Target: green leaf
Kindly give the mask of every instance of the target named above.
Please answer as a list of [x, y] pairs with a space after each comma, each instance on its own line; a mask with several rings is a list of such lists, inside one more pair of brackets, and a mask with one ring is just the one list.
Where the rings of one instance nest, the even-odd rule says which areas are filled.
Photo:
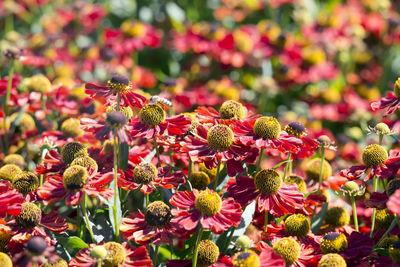
[[83, 240], [78, 237], [74, 236], [71, 237], [64, 237], [58, 238], [58, 241], [69, 250], [88, 248], [89, 248], [89, 245], [84, 242]]
[[390, 255], [389, 256], [389, 251], [387, 249], [383, 248], [375, 248], [377, 249], [373, 249], [372, 252], [375, 252], [379, 254], [380, 255], [389, 257]]
[[328, 207], [328, 203], [325, 203], [321, 210], [320, 211], [312, 220], [311, 225], [311, 229], [313, 233], [316, 233], [320, 228], [323, 224], [323, 222], [325, 218], [327, 211]]
[[128, 166], [129, 152], [129, 148], [128, 144], [124, 142], [125, 143], [120, 143], [119, 148], [119, 169], [126, 170]]

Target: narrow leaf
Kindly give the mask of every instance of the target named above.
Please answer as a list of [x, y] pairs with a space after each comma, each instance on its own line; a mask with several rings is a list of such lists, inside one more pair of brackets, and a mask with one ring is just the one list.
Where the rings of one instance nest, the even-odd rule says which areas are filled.
[[312, 232], [315, 233], [319, 230], [322, 225], [326, 215], [328, 207], [328, 203], [325, 203], [324, 205], [318, 214], [312, 219], [311, 228]]

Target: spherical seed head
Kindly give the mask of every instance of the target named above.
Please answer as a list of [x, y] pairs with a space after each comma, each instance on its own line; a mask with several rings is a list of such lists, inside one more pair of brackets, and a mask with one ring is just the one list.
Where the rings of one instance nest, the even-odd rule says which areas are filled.
[[23, 52], [22, 49], [21, 49], [17, 47], [9, 47], [3, 51], [3, 54], [7, 59], [12, 60], [18, 59], [22, 56]]
[[359, 185], [355, 182], [353, 181], [349, 181], [347, 182], [343, 185], [343, 189], [347, 191], [357, 191], [359, 189]]
[[233, 143], [234, 139], [234, 134], [232, 130], [227, 126], [225, 125], [220, 124], [212, 126], [208, 131], [207, 136], [207, 140], [209, 147], [217, 151], [226, 151], [230, 148]]
[[234, 255], [232, 261], [234, 267], [259, 267], [260, 265], [260, 260], [258, 256], [255, 252], [251, 251], [247, 251], [245, 252], [239, 252]]
[[103, 149], [104, 153], [112, 153], [113, 151], [113, 141], [111, 140], [106, 140], [103, 145]]
[[282, 238], [276, 242], [273, 246], [273, 248], [275, 252], [283, 257], [285, 261], [287, 266], [289, 266], [293, 264], [299, 257], [301, 252], [301, 248], [298, 242], [291, 238], [285, 237], [286, 238]]
[[[319, 181], [319, 178], [321, 166], [321, 159], [319, 158], [314, 158], [307, 163], [305, 172], [308, 179], [315, 181]], [[332, 174], [332, 168], [328, 161], [324, 160], [323, 166], [322, 179], [323, 181], [330, 177]]]
[[39, 224], [41, 220], [41, 216], [42, 217], [40, 208], [33, 203], [31, 202], [26, 202], [22, 204], [22, 209], [20, 215], [16, 216], [15, 219], [17, 225], [21, 228], [26, 229], [33, 228]]
[[320, 147], [328, 147], [331, 143], [331, 142], [330, 138], [326, 135], [321, 135], [323, 136], [319, 136], [317, 139], [318, 144], [319, 142]]
[[[118, 111], [119, 111], [124, 114], [127, 120], [130, 120], [133, 116], [133, 112], [132, 108], [128, 106], [126, 107], [120, 106]], [[117, 105], [114, 103], [106, 108], [106, 114], [108, 114], [114, 111], [117, 111]]]
[[50, 91], [52, 87], [51, 83], [48, 78], [43, 75], [35, 75], [31, 77], [26, 79], [26, 87], [28, 91], [32, 92], [38, 92], [45, 93]]
[[217, 262], [219, 255], [220, 254], [218, 246], [213, 242], [209, 240], [204, 240], [199, 243], [198, 248], [198, 255], [197, 259], [199, 267], [200, 266], [207, 266], [211, 265], [216, 262]]
[[[396, 178], [392, 180], [388, 183], [386, 191], [387, 195], [390, 196], [398, 189], [400, 189], [400, 178]], [[0, 170], [1, 172], [1, 168]]]
[[0, 168], [0, 179], [6, 180], [12, 182], [16, 175], [22, 172], [21, 168], [14, 164], [6, 164]]
[[379, 248], [383, 248], [388, 249], [397, 241], [399, 240], [399, 237], [396, 235], [392, 235], [394, 236], [386, 236], [378, 245]]
[[165, 110], [164, 112], [163, 108], [158, 105], [146, 105], [140, 110], [139, 114], [139, 118], [142, 123], [148, 126], [156, 126], [165, 121], [166, 117]]
[[336, 253], [330, 253], [325, 255], [319, 260], [318, 265], [318, 267], [345, 267], [347, 266], [346, 262], [342, 256]]
[[400, 76], [396, 81], [394, 85], [394, 93], [397, 98], [400, 98]]
[[107, 255], [107, 249], [103, 246], [96, 246], [91, 250], [90, 255], [93, 259], [102, 259], [106, 257]]
[[12, 261], [11, 261], [10, 257], [6, 254], [2, 252], [0, 252], [0, 266], [5, 267], [13, 267]]
[[287, 177], [285, 181], [286, 184], [290, 184], [294, 183], [298, 185], [298, 190], [301, 192], [306, 192], [307, 188], [307, 186], [304, 180], [300, 177], [295, 175], [290, 175], [292, 176]]
[[389, 212], [387, 208], [386, 209], [378, 210], [376, 210], [376, 216], [375, 221], [377, 230], [378, 229], [385, 229], [389, 228], [390, 225], [394, 218], [394, 215], [390, 213]]
[[320, 244], [320, 248], [323, 254], [333, 253], [337, 253], [341, 252], [345, 249], [347, 248], [348, 244], [346, 236], [342, 233], [331, 232], [327, 234], [326, 234], [323, 239], [322, 239]]
[[14, 164], [18, 166], [19, 168], [24, 169], [26, 165], [26, 163], [24, 159], [21, 155], [17, 154], [10, 154], [6, 156], [3, 161], [4, 161], [5, 164]]
[[25, 171], [16, 175], [13, 180], [12, 184], [12, 188], [16, 189], [21, 193], [25, 195], [35, 191], [39, 186], [39, 180], [37, 176], [34, 173], [30, 172], [25, 172]]
[[378, 134], [385, 135], [389, 134], [391, 131], [389, 127], [386, 123], [380, 122], [382, 123], [378, 123], [375, 127], [375, 129]]
[[46, 240], [43, 237], [39, 236], [33, 236], [27, 241], [26, 248], [28, 251], [34, 255], [41, 255], [48, 247]]
[[81, 136], [83, 134], [83, 130], [80, 129], [80, 120], [75, 118], [69, 118], [62, 123], [61, 127], [61, 131], [65, 137], [71, 137], [73, 138]]
[[82, 144], [79, 142], [72, 142], [65, 144], [61, 149], [61, 153], [62, 161], [67, 164], [70, 164], [74, 159], [79, 157], [88, 156], [88, 152], [86, 146]]
[[373, 145], [368, 145], [362, 152], [362, 159], [364, 164], [368, 167], [376, 167], [382, 165], [388, 158], [388, 154], [386, 150], [381, 146], [377, 144], [371, 144]]
[[109, 113], [108, 112], [106, 119], [106, 121], [110, 127], [118, 129], [120, 129], [127, 123], [127, 119], [123, 113], [118, 111], [113, 111]]
[[73, 165], [75, 166], [71, 166], [64, 171], [63, 176], [63, 181], [64, 187], [70, 190], [79, 190], [83, 188], [86, 184], [89, 177], [88, 173], [85, 167], [84, 167], [77, 165]]
[[7, 251], [6, 246], [10, 240], [12, 236], [12, 234], [8, 232], [4, 231], [0, 231], [0, 252], [5, 252]]
[[148, 184], [152, 181], [157, 178], [158, 172], [157, 167], [150, 163], [139, 163], [134, 169], [134, 179], [136, 183], [141, 184]]
[[253, 246], [253, 242], [247, 235], [243, 235], [239, 237], [238, 237], [234, 245], [242, 251], [248, 249]]
[[92, 158], [88, 156], [84, 156], [82, 157], [76, 158], [71, 162], [70, 166], [81, 166], [85, 168], [89, 168], [95, 171], [96, 172], [98, 168], [97, 162]]
[[124, 247], [120, 244], [115, 242], [108, 242], [103, 245], [106, 250], [107, 250], [107, 254], [106, 259], [103, 260], [103, 266], [108, 267], [120, 266], [120, 265], [124, 260], [126, 256], [126, 252]]
[[260, 117], [255, 121], [254, 128], [254, 133], [258, 136], [264, 139], [275, 139], [279, 138], [281, 130], [281, 128], [280, 124], [276, 118], [272, 117]]
[[[204, 172], [207, 174], [210, 179], [210, 181], [214, 181], [216, 177], [217, 173], [217, 167], [210, 169], [207, 168], [204, 163], [200, 163], [199, 166], [199, 171]], [[220, 168], [220, 172], [223, 168], [223, 165], [221, 163]]]
[[291, 236], [301, 237], [305, 237], [309, 232], [311, 228], [309, 218], [302, 214], [293, 214], [288, 217], [285, 221], [285, 232]]
[[[35, 129], [36, 127], [34, 119], [29, 114], [25, 113], [24, 113], [21, 118], [18, 125], [17, 125], [21, 132], [27, 132]], [[18, 113], [13, 113], [10, 117], [11, 122], [15, 122], [16, 119], [18, 115]]]
[[128, 77], [124, 75], [120, 74], [115, 74], [107, 83], [108, 87], [112, 89], [114, 93], [123, 92], [124, 92], [130, 89], [131, 88], [131, 84]]
[[164, 228], [170, 221], [172, 217], [170, 207], [163, 202], [161, 201], [155, 201], [148, 205], [145, 212], [145, 220], [147, 224], [148, 225], [152, 227], [159, 228]]
[[57, 262], [55, 263], [51, 263], [49, 262], [41, 266], [44, 267], [68, 267], [68, 263], [64, 260], [60, 258], [59, 258]]
[[302, 123], [295, 121], [290, 123], [285, 127], [285, 131], [290, 135], [297, 137], [301, 137], [305, 135], [306, 134], [306, 130], [305, 126]]
[[190, 175], [190, 179], [189, 180], [193, 188], [200, 190], [207, 186], [210, 182], [210, 179], [208, 175], [204, 172], [194, 172]]
[[221, 210], [222, 202], [221, 198], [217, 193], [207, 189], [207, 190], [200, 192], [198, 196], [196, 197], [195, 202], [195, 208], [203, 214], [211, 216], [216, 214]]
[[342, 227], [350, 223], [350, 215], [348, 211], [343, 207], [339, 206], [335, 206], [328, 209], [325, 218], [326, 223], [335, 228]]
[[232, 119], [232, 118], [236, 119], [240, 119], [239, 120], [243, 118], [245, 114], [245, 110], [242, 104], [236, 101], [232, 100], [227, 100], [229, 101], [225, 101], [221, 106], [219, 110], [220, 117], [225, 120]]
[[268, 195], [270, 195], [276, 193], [281, 187], [282, 183], [282, 179], [279, 174], [279, 173], [272, 169], [263, 169], [256, 174], [254, 178], [254, 183], [257, 189], [259, 189], [261, 193]]

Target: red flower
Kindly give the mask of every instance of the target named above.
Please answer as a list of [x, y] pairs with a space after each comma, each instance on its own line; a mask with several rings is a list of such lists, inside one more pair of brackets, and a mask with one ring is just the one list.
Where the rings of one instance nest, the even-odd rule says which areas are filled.
[[387, 96], [388, 97], [384, 97], [377, 101], [371, 103], [371, 107], [372, 111], [376, 111], [382, 109], [386, 109], [384, 116], [386, 116], [395, 112], [400, 106], [400, 98], [399, 98], [394, 94], [388, 91]]
[[125, 106], [137, 107], [141, 108], [144, 104], [146, 100], [144, 96], [133, 92], [131, 83], [127, 77], [123, 75], [117, 74], [111, 78], [106, 87], [96, 85], [89, 83], [85, 85], [85, 92], [93, 97], [108, 98], [112, 97], [115, 98], [119, 92], [122, 101], [121, 105]]
[[[236, 260], [239, 264], [241, 263], [244, 265], [237, 265], [240, 266], [246, 266], [247, 260], [254, 260], [253, 257], [258, 257], [260, 265], [260, 267], [282, 267], [286, 266], [284, 260], [281, 255], [276, 254], [274, 250], [271, 247], [268, 246], [261, 248], [261, 252], [258, 256], [254, 251], [249, 251], [239, 252], [230, 258], [226, 257], [221, 258], [220, 261], [215, 264], [216, 267], [233, 267]], [[253, 263], [253, 261], [250, 262]]]
[[396, 190], [395, 193], [390, 196], [389, 199], [386, 204], [389, 211], [393, 214], [400, 216], [400, 190]]
[[[103, 244], [98, 244], [105, 246], [107, 250], [107, 246], [115, 246], [119, 248], [120, 245], [125, 251], [125, 256], [122, 262], [117, 264], [118, 266], [125, 267], [152, 267], [152, 262], [148, 255], [147, 249], [143, 246], [136, 248], [132, 246], [125, 242], [121, 245], [114, 242], [110, 242]], [[98, 245], [94, 244], [90, 244], [88, 248], [83, 249], [78, 252], [74, 259], [70, 260], [69, 266], [76, 267], [97, 267], [98, 265], [97, 261], [90, 256], [91, 250]], [[110, 249], [111, 253], [110, 254], [111, 258], [110, 261], [114, 260], [113, 257], [115, 252]]]
[[288, 134], [302, 140], [302, 144], [299, 148], [296, 153], [292, 153], [293, 158], [298, 158], [300, 159], [312, 156], [315, 152], [318, 146], [318, 142], [314, 139], [307, 136], [307, 134], [306, 129], [302, 123], [296, 121], [289, 123], [284, 129]]
[[199, 222], [203, 229], [212, 229], [216, 234], [220, 234], [233, 226], [237, 227], [241, 220], [242, 211], [240, 205], [231, 198], [222, 199], [217, 193], [211, 190], [207, 189], [204, 191], [199, 191], [194, 188], [193, 192], [188, 191], [182, 192], [177, 192], [171, 197], [170, 202], [173, 205], [179, 208], [171, 211], [173, 215], [177, 217], [172, 220], [178, 223], [189, 232], [194, 231]]
[[16, 216], [20, 214], [21, 210], [21, 204], [26, 201], [25, 200], [24, 196], [15, 189], [11, 189], [11, 183], [7, 181], [0, 181], [0, 218], [4, 218], [7, 214]]
[[276, 171], [272, 169], [264, 169], [256, 174], [254, 178], [251, 178], [247, 176], [239, 176], [234, 184], [230, 184], [228, 188], [229, 195], [233, 197], [238, 202], [243, 206], [246, 206], [251, 203], [254, 199], [257, 199], [257, 208], [258, 212], [269, 212], [276, 217], [280, 217], [287, 214], [291, 214], [295, 213], [297, 209], [302, 209], [304, 205], [304, 194], [298, 191], [296, 184], [289, 184], [291, 185], [282, 184], [282, 179]]

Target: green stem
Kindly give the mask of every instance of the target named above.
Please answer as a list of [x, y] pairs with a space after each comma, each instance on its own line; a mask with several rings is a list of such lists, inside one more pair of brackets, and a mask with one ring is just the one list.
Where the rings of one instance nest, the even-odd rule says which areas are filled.
[[320, 194], [321, 193], [321, 189], [323, 173], [324, 168], [325, 156], [324, 158], [325, 154], [325, 148], [323, 147], [321, 147], [321, 156], [320, 154], [321, 164], [319, 176], [319, 182], [317, 194]]
[[234, 233], [236, 228], [233, 226], [230, 231], [231, 231], [229, 235], [228, 239], [226, 243], [223, 251], [224, 251], [225, 254], [230, 244]]
[[113, 150], [113, 158], [114, 178], [114, 194], [113, 213], [115, 229], [115, 234], [118, 241], [120, 240], [119, 225], [117, 215], [117, 207], [118, 193], [117, 195], [118, 189], [118, 159], [117, 155], [118, 151], [118, 138], [116, 134], [116, 131], [114, 131]]
[[11, 95], [12, 79], [14, 72], [15, 67], [14, 60], [12, 60], [10, 64], [10, 70], [9, 68], [7, 87], [4, 102], [4, 117], [3, 121], [4, 137], [4, 142], [5, 154], [7, 155], [9, 147], [8, 146], [8, 140], [9, 136], [8, 135], [7, 125], [8, 115], [8, 105], [10, 98]]
[[99, 260], [98, 263], [98, 267], [102, 267], [102, 260]]
[[157, 264], [158, 258], [158, 254], [159, 246], [157, 245], [155, 245], [155, 249], [153, 261], [153, 266], [157, 266], [158, 262]]
[[14, 20], [13, 16], [15, 15], [12, 14], [8, 14], [5, 18], [5, 33], [7, 33], [14, 30]]
[[267, 232], [267, 227], [269, 223], [269, 215], [268, 211], [265, 211], [264, 226], [264, 232]]
[[261, 148], [258, 161], [256, 167], [257, 172], [259, 170], [260, 170], [262, 160], [264, 152], [264, 148]]
[[220, 172], [221, 161], [222, 160], [218, 159], [217, 170], [216, 178], [214, 184], [214, 190], [215, 192], [218, 184]]
[[161, 162], [160, 157], [159, 148], [157, 144], [156, 136], [153, 137], [154, 142], [154, 146], [156, 150], [156, 154], [157, 156], [158, 162], [157, 166], [160, 167], [161, 167]]
[[90, 234], [91, 238], [93, 242], [96, 242], [94, 236], [93, 232], [90, 225], [88, 216], [86, 208], [86, 199], [87, 197], [86, 192], [83, 197], [83, 199], [81, 205], [82, 212], [84, 216], [86, 224]]
[[193, 163], [189, 154], [189, 158], [188, 171], [188, 180], [190, 181], [192, 171], [193, 167]]
[[287, 162], [288, 161], [285, 165], [284, 172], [283, 182], [284, 180], [285, 182], [286, 176], [287, 178], [287, 173], [289, 168], [289, 164], [291, 164], [291, 162], [289, 162], [291, 159], [291, 152], [288, 152]]
[[358, 220], [357, 215], [356, 207], [355, 198], [353, 195], [351, 198], [352, 203], [353, 215], [353, 216], [355, 228], [356, 231], [359, 232]]
[[376, 244], [374, 248], [379, 245], [382, 241], [393, 229], [396, 225], [398, 221], [398, 217], [396, 216], [395, 216], [388, 229], [387, 230]]
[[199, 243], [200, 243], [203, 232], [203, 229], [200, 224], [200, 230], [197, 237], [195, 245], [193, 254], [192, 267], [196, 267], [197, 265], [198, 248]]
[[[371, 225], [370, 236], [372, 239], [374, 229], [375, 227], [376, 212], [376, 208], [374, 208], [373, 210]], [[375, 175], [373, 178], [374, 190], [375, 193], [377, 191], [378, 183], [378, 179]]]
[[382, 145], [383, 141], [383, 139], [384, 135], [380, 134], [379, 135], [379, 145]]
[[146, 198], [146, 208], [149, 204], [149, 194], [145, 194]]

